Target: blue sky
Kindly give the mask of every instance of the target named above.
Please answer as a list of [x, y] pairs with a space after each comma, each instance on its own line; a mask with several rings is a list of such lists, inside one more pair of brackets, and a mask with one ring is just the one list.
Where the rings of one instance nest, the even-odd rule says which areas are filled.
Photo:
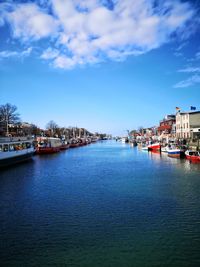
[[200, 36], [199, 1], [190, 1], [168, 0], [164, 1], [142, 0], [126, 0], [122, 1], [112, 0], [81, 0], [40, 0], [38, 1], [0, 1], [0, 104], [10, 103], [16, 105], [23, 121], [32, 122], [41, 127], [45, 127], [49, 120], [54, 120], [60, 126], [73, 126], [84, 127], [92, 131], [97, 131], [115, 134], [125, 134], [126, 130], [136, 129], [140, 126], [147, 127], [158, 125], [159, 121], [167, 114], [174, 113], [177, 106], [186, 112], [192, 105], [200, 109]]

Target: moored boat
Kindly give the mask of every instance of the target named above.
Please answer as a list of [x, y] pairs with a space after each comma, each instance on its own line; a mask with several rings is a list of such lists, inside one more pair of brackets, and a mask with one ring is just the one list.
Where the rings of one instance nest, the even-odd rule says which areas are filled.
[[70, 140], [70, 145], [69, 146], [70, 148], [74, 148], [79, 147], [79, 143], [77, 139], [74, 138]]
[[191, 150], [187, 150], [185, 153], [186, 159], [187, 159], [194, 162], [199, 162], [200, 164], [200, 152]]
[[14, 164], [22, 162], [27, 160], [31, 158], [33, 155], [35, 151], [35, 149], [33, 145], [33, 140], [29, 140], [26, 138], [14, 138], [11, 140], [5, 139], [0, 140], [0, 167], [5, 167]]
[[128, 137], [122, 137], [121, 140], [122, 143], [128, 143], [129, 139], [128, 141]]
[[169, 148], [168, 152], [167, 152], [169, 157], [176, 158], [183, 158], [185, 154], [184, 155], [184, 151], [182, 151], [182, 150], [178, 148], [176, 148], [172, 149], [174, 148], [170, 149]]
[[37, 140], [37, 144], [36, 153], [39, 154], [47, 154], [56, 153], [60, 151], [60, 148], [62, 144], [61, 140], [59, 138], [47, 137], [38, 137]]
[[62, 143], [60, 147], [60, 150], [65, 150], [69, 148], [70, 146], [68, 142], [66, 141], [62, 141]]
[[142, 146], [141, 149], [147, 151], [148, 151], [148, 146]]
[[156, 143], [148, 145], [148, 151], [160, 151], [161, 149], [161, 147], [160, 143]]
[[170, 149], [170, 147], [168, 145], [166, 146], [161, 147], [161, 152], [168, 153], [168, 152]]

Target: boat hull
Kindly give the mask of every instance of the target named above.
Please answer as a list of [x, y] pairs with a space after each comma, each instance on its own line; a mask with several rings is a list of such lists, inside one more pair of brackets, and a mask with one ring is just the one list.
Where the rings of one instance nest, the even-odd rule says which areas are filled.
[[193, 162], [199, 162], [200, 164], [200, 156], [186, 156], [186, 160], [187, 159]]
[[174, 158], [180, 158], [180, 152], [168, 152], [168, 156]]
[[192, 162], [197, 162], [198, 163], [199, 162], [200, 164], [200, 156], [198, 152], [194, 151], [188, 152], [186, 150], [185, 156], [186, 154], [186, 159], [190, 160]]
[[56, 153], [60, 151], [60, 148], [58, 147], [39, 147], [36, 149], [36, 153], [39, 154], [49, 154]]
[[179, 150], [170, 150], [172, 151], [168, 151], [168, 156], [174, 158], [184, 158], [185, 155], [183, 151]]
[[24, 154], [20, 154], [16, 156], [12, 157], [8, 157], [3, 159], [0, 159], [0, 168], [2, 168], [17, 164], [23, 162], [30, 160], [31, 160], [34, 153], [34, 151]]
[[154, 145], [149, 145], [148, 147], [148, 151], [160, 151], [161, 149], [161, 145], [159, 144], [152, 144]]
[[60, 150], [65, 150], [69, 148], [69, 144], [65, 144], [60, 146]]
[[70, 143], [70, 148], [74, 148], [79, 147], [79, 143], [72, 143], [71, 145]]

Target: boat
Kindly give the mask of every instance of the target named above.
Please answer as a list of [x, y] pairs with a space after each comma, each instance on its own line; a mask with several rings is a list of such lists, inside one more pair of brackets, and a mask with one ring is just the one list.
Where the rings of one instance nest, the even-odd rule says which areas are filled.
[[31, 159], [35, 151], [35, 148], [33, 144], [33, 140], [32, 139], [22, 138], [18, 138], [14, 137], [16, 138], [2, 138], [0, 141], [0, 167], [4, 167], [25, 161]]
[[122, 137], [121, 140], [122, 143], [128, 143], [129, 142], [128, 137]]
[[66, 141], [62, 141], [62, 143], [60, 147], [60, 150], [65, 150], [69, 148], [70, 146], [68, 142]]
[[56, 153], [60, 151], [60, 148], [62, 144], [61, 140], [59, 138], [49, 137], [39, 137], [37, 138], [37, 142], [36, 153], [39, 154], [47, 154]]
[[169, 148], [167, 146], [165, 147], [161, 147], [161, 152], [168, 153]]
[[70, 140], [70, 145], [69, 146], [70, 148], [74, 148], [79, 147], [79, 143], [77, 139], [73, 138]]
[[168, 153], [168, 152], [171, 148], [171, 146], [169, 145], [165, 145], [167, 146], [162, 146], [161, 148], [161, 152]]
[[144, 146], [140, 148], [143, 150], [148, 151], [148, 146]]
[[160, 143], [153, 143], [155, 144], [151, 144], [146, 147], [148, 147], [148, 151], [160, 151], [161, 150], [161, 146]]
[[78, 138], [78, 141], [77, 139], [79, 146], [83, 146], [87, 144], [86, 139], [84, 138]]
[[91, 144], [91, 138], [86, 138], [86, 144]]
[[186, 159], [187, 159], [193, 162], [200, 162], [200, 152], [191, 150], [187, 150], [185, 153]]
[[98, 141], [99, 139], [100, 138], [96, 136], [92, 136], [91, 138], [91, 142], [94, 143]]
[[168, 156], [174, 158], [183, 158], [185, 155], [184, 151], [178, 148], [172, 148], [168, 150]]

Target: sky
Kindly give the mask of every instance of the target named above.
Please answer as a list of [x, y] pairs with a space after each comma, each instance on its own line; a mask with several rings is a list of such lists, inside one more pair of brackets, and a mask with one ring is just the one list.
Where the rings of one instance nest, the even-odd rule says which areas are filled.
[[33, 123], [40, 127], [44, 128], [49, 121], [54, 120], [60, 127], [76, 126], [85, 128], [92, 132], [101, 132], [116, 135], [124, 135], [129, 130], [158, 125], [166, 114], [175, 114], [175, 108], [180, 107], [182, 111], [189, 111], [191, 105], [200, 110], [200, 0], [194, 0], [97, 0], [66, 0], [0, 1], [0, 104], [10, 103], [17, 106], [22, 121]]

